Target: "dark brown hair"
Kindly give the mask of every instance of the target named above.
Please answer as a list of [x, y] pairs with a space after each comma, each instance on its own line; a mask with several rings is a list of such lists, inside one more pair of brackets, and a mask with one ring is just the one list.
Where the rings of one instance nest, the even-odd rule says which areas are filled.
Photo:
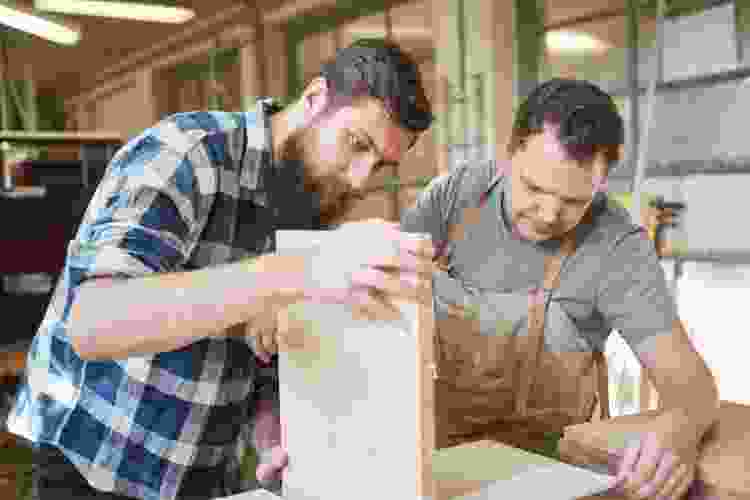
[[536, 87], [523, 102], [517, 111], [507, 151], [512, 156], [522, 148], [530, 137], [543, 132], [545, 124], [559, 126], [558, 139], [570, 157], [584, 163], [591, 161], [597, 153], [603, 153], [609, 171], [620, 162], [620, 149], [624, 141], [624, 128], [623, 121], [612, 98], [597, 86], [587, 81], [567, 79], [552, 79]]
[[332, 88], [335, 97], [350, 99], [362, 96], [374, 97], [383, 101], [387, 110], [398, 124], [410, 131], [421, 132], [429, 128], [434, 119], [417, 64], [413, 58], [395, 42], [389, 40], [368, 38], [359, 40], [337, 52], [336, 56], [322, 66], [320, 76], [324, 77]]

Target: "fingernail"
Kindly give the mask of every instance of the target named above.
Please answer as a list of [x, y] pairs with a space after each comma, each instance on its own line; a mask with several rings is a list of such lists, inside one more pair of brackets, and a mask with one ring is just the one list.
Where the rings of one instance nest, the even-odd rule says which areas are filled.
[[412, 287], [416, 288], [419, 283], [419, 277], [411, 273], [407, 273], [409, 274], [402, 274], [401, 279], [402, 282], [411, 287]]
[[351, 276], [351, 282], [359, 285], [370, 286], [377, 286], [379, 281], [379, 276], [374, 270], [370, 269], [355, 271]]
[[639, 498], [647, 498], [653, 495], [654, 493], [654, 489], [656, 489], [652, 486], [646, 486], [638, 490], [637, 494]]
[[259, 481], [263, 482], [267, 482], [272, 472], [272, 465], [263, 463], [265, 464], [259, 464], [256, 470], [256, 476]]

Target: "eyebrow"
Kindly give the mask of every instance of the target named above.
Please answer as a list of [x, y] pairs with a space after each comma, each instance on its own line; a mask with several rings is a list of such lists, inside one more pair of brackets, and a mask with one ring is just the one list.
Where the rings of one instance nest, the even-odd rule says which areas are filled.
[[395, 167], [399, 165], [399, 162], [386, 160], [384, 158], [384, 154], [377, 145], [369, 134], [363, 130], [356, 131], [363, 136], [380, 159], [379, 164], [383, 166], [391, 166]]
[[[557, 195], [558, 194], [543, 189], [532, 181], [527, 177], [523, 174], [521, 174], [521, 180], [530, 187], [537, 190], [547, 194]], [[564, 201], [575, 202], [586, 203], [590, 201], [588, 198], [584, 199], [583, 198], [567, 197], [560, 196]]]

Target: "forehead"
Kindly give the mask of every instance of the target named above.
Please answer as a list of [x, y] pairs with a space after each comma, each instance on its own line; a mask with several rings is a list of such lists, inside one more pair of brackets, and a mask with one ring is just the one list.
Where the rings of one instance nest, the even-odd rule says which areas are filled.
[[580, 198], [591, 197], [592, 189], [598, 178], [604, 174], [606, 165], [603, 155], [597, 154], [592, 163], [584, 164], [570, 158], [556, 137], [556, 130], [549, 126], [545, 131], [529, 138], [525, 149], [521, 154], [521, 160], [520, 171], [523, 177], [531, 181], [537, 186], [548, 192], [555, 193], [559, 195]]

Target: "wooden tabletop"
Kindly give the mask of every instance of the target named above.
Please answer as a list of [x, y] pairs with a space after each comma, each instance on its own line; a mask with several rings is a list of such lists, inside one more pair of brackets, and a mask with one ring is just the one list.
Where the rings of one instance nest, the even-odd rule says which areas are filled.
[[35, 198], [45, 198], [47, 191], [44, 186], [16, 186], [14, 190], [10, 191], [6, 191], [0, 190], [0, 198], [20, 199]]
[[25, 368], [27, 352], [22, 350], [16, 351], [4, 352], [0, 351], [0, 378], [19, 375], [23, 372]]
[[105, 131], [60, 132], [44, 131], [37, 132], [17, 131], [0, 131], [0, 141], [32, 143], [120, 143], [124, 142], [121, 134], [117, 132]]

